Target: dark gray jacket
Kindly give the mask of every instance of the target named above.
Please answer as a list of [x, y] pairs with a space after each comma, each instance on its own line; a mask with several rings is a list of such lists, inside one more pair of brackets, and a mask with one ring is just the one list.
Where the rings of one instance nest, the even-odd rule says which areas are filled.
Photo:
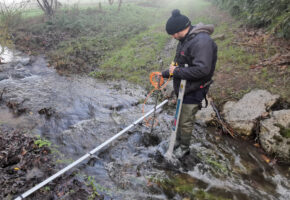
[[[176, 52], [175, 60], [178, 64], [178, 67], [174, 70], [173, 81], [175, 94], [178, 95], [179, 87], [182, 78], [183, 79], [187, 80], [185, 94], [183, 103], [194, 104], [198, 104], [201, 102], [208, 90], [208, 88], [199, 88], [207, 82], [211, 80], [214, 72], [217, 59], [217, 46], [213, 40], [208, 36], [213, 33], [213, 26], [209, 25], [197, 24], [196, 26], [192, 26], [187, 34], [183, 40], [179, 42]], [[169, 70], [161, 72], [163, 77], [168, 78], [169, 76]], [[184, 68], [185, 64], [189, 64], [187, 68]]]

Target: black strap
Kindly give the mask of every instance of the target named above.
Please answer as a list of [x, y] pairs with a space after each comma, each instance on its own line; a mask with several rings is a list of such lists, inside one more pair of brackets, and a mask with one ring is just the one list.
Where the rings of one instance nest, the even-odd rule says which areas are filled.
[[205, 109], [208, 105], [208, 100], [205, 94], [205, 103], [206, 101]]
[[[204, 108], [206, 108], [208, 105], [208, 100], [206, 96], [207, 93], [206, 90], [207, 92], [210, 86], [210, 85], [215, 81], [211, 80], [209, 81], [204, 84], [202, 90], [203, 88], [203, 93], [205, 101], [205, 103], [206, 103]], [[199, 104], [200, 110], [202, 108], [202, 104], [200, 102], [200, 106]]]

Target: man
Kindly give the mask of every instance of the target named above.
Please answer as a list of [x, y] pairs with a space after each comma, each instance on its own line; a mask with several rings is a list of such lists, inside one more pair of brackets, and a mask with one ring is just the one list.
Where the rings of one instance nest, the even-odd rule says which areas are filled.
[[[171, 64], [168, 70], [162, 72], [162, 76], [165, 78], [173, 77], [173, 85], [175, 93], [178, 97], [179, 86], [182, 79], [187, 80], [184, 98], [180, 118], [177, 136], [177, 141], [175, 146], [179, 146], [175, 152], [176, 156], [180, 158], [189, 152], [189, 148], [192, 130], [193, 130], [194, 118], [196, 112], [200, 109], [202, 100], [206, 97], [209, 87], [214, 72], [217, 59], [217, 46], [213, 40], [209, 36], [213, 31], [213, 26], [200, 24], [192, 27], [190, 20], [185, 16], [180, 14], [180, 11], [176, 9], [172, 11], [172, 15], [168, 20], [166, 24], [166, 29], [167, 33], [177, 40], [179, 40], [174, 61], [177, 64]], [[184, 67], [186, 63], [189, 67]]]

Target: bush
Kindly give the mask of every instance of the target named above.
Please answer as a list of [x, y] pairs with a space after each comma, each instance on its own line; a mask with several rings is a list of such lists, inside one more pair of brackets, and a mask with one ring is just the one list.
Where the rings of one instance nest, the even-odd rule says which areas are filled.
[[270, 29], [274, 33], [278, 34], [278, 35], [286, 38], [290, 38], [290, 7], [289, 0], [230, 0], [210, 0], [221, 8], [226, 9], [234, 16], [243, 19], [248, 25], [260, 28], [261, 27], [266, 27]]

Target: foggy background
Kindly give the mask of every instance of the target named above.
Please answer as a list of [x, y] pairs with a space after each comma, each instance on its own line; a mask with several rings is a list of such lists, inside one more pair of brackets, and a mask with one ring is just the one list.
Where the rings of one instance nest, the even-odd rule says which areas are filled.
[[[108, 3], [108, 0], [58, 0], [60, 3], [68, 5], [67, 4], [73, 5], [71, 4], [89, 4], [96, 3], [96, 4], [100, 2], [103, 3]], [[8, 6], [12, 4], [14, 5], [23, 2], [28, 0], [0, 0], [0, 4], [4, 4]], [[36, 8], [37, 6], [37, 0], [30, 0], [28, 5], [27, 8]], [[126, 2], [126, 0], [123, 0], [123, 2]]]

